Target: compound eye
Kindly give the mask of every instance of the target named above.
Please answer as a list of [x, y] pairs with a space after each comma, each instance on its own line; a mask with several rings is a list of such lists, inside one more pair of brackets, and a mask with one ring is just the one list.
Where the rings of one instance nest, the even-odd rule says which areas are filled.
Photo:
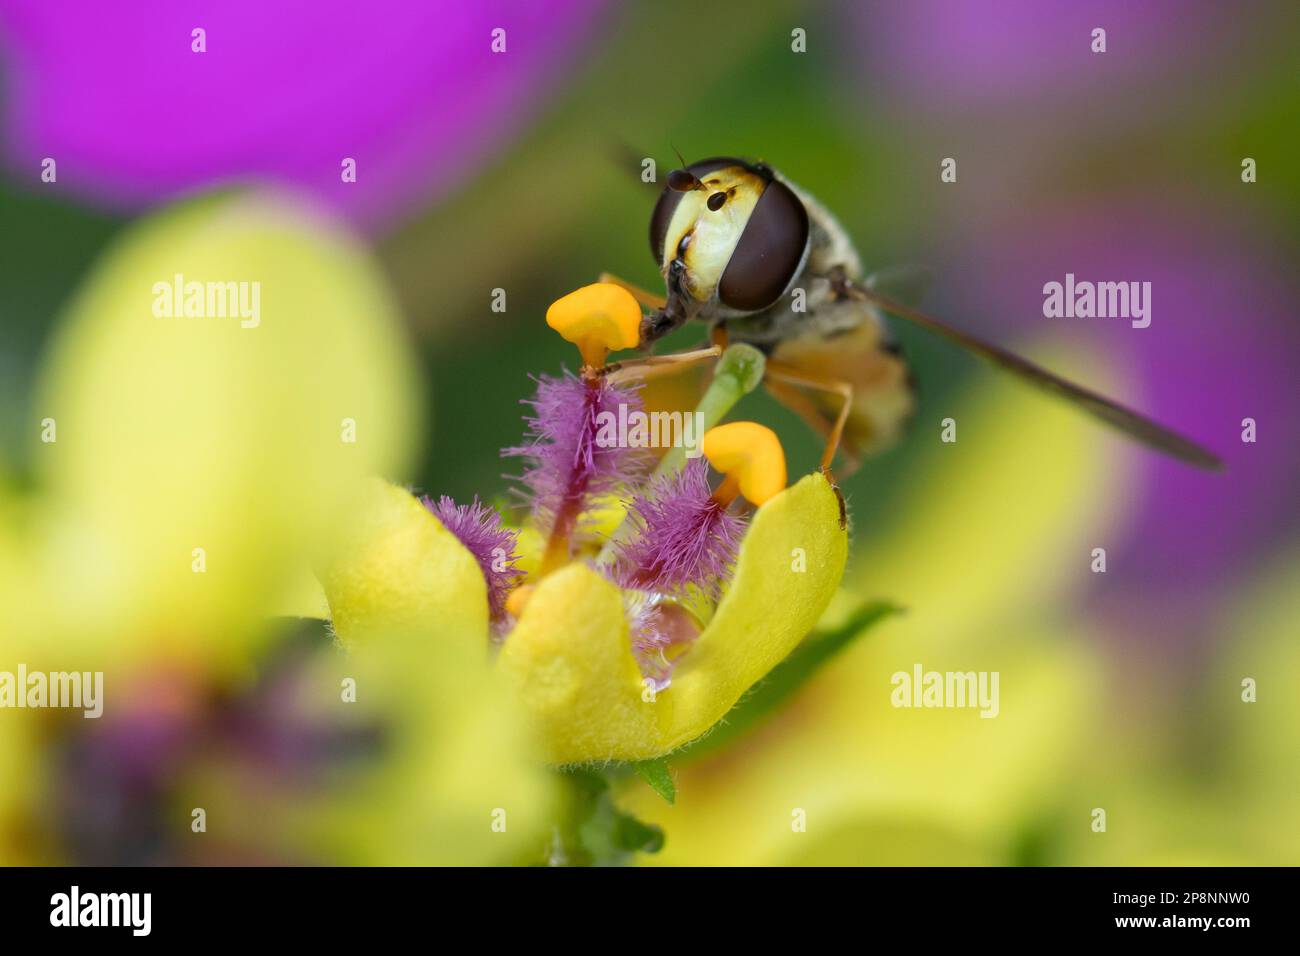
[[774, 180], [767, 187], [756, 203], [724, 271], [718, 287], [719, 299], [728, 307], [747, 312], [760, 311], [776, 302], [794, 278], [803, 260], [809, 237], [809, 222], [805, 206], [785, 183]]
[[650, 243], [657, 267], [661, 267], [663, 263], [666, 234], [674, 214], [683, 195], [682, 192], [667, 188], [662, 192], [653, 211], [650, 223]]

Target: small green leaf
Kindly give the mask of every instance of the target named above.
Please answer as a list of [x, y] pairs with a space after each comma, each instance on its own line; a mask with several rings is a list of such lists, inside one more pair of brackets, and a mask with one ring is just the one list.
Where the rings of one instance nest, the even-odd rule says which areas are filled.
[[815, 633], [806, 639], [761, 682], [752, 688], [708, 735], [676, 752], [677, 756], [695, 757], [715, 750], [742, 736], [769, 717], [826, 663], [853, 640], [884, 618], [903, 612], [902, 608], [889, 602], [877, 601], [862, 606], [852, 613], [846, 622], [834, 630]]
[[[660, 827], [640, 820], [622, 810], [615, 804], [609, 781], [610, 766], [598, 770], [576, 767], [556, 771], [568, 792], [567, 809], [557, 822], [551, 842], [545, 849], [545, 865], [586, 866], [617, 866], [631, 864], [635, 853], [658, 853], [664, 845], [665, 835]], [[628, 775], [633, 764], [622, 763], [613, 765], [615, 774]]]
[[632, 765], [641, 778], [670, 805], [674, 803], [676, 790], [674, 781], [665, 758], [656, 759], [637, 762]]
[[630, 852], [658, 853], [664, 845], [664, 832], [658, 825], [644, 823], [632, 816], [624, 813], [618, 813], [615, 819], [613, 838], [616, 846]]

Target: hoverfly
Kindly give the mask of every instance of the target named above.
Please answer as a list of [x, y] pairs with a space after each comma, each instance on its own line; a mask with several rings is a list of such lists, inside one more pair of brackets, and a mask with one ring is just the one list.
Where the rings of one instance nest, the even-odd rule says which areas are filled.
[[601, 279], [625, 286], [649, 312], [642, 321], [640, 347], [647, 350], [664, 335], [693, 319], [709, 323], [715, 348], [690, 354], [716, 355], [727, 342], [748, 342], [767, 356], [764, 386], [827, 439], [821, 465], [826, 473], [839, 450], [852, 470], [864, 456], [886, 449], [901, 437], [915, 408], [915, 396], [910, 369], [883, 317], [885, 313], [918, 324], [1046, 391], [1065, 398], [1142, 443], [1197, 467], [1214, 470], [1222, 464], [1215, 454], [1107, 398], [886, 295], [883, 274], [864, 279], [861, 261], [845, 229], [821, 203], [768, 165], [720, 156], [672, 170], [650, 219], [650, 247], [666, 283], [666, 296], [647, 292], [606, 273]]

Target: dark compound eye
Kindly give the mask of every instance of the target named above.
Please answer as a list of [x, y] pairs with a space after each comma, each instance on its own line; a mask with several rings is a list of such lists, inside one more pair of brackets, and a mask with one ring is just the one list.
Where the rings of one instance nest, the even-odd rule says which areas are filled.
[[785, 183], [773, 180], [760, 196], [722, 275], [717, 293], [723, 304], [735, 309], [749, 312], [761, 310], [775, 303], [793, 279], [803, 259], [809, 236], [809, 222], [805, 206]]
[[723, 192], [714, 192], [708, 199], [706, 203], [709, 210], [716, 211], [720, 210], [727, 200], [727, 194]]
[[650, 241], [652, 253], [655, 257], [656, 265], [662, 265], [666, 235], [667, 230], [683, 194], [670, 188], [666, 188], [661, 195], [655, 206], [650, 223]]

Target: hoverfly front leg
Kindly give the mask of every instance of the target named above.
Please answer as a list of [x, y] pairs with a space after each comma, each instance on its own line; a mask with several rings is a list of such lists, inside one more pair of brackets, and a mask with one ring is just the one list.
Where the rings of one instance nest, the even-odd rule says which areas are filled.
[[663, 296], [652, 292], [635, 285], [617, 276], [607, 272], [601, 272], [598, 282], [614, 284], [629, 292], [636, 301], [644, 307], [653, 310], [661, 310], [667, 305], [667, 299]]
[[599, 282], [618, 286], [628, 292], [639, 305], [650, 310], [650, 314], [644, 317], [642, 323], [640, 348], [647, 349], [659, 338], [671, 331], [686, 320], [684, 316], [679, 316], [676, 309], [668, 310], [668, 298], [637, 286], [609, 272], [602, 272], [599, 277]]
[[[611, 363], [605, 366], [604, 373], [611, 383], [630, 380], [643, 380], [683, 371], [699, 363], [718, 358], [725, 347], [725, 342], [720, 346], [715, 342], [713, 346], [659, 356], [650, 356]], [[661, 313], [667, 305], [667, 298], [637, 286], [609, 272], [601, 272], [598, 282], [615, 284], [627, 291], [639, 304], [655, 313]]]
[[719, 357], [722, 353], [723, 349], [715, 344], [704, 348], [655, 356], [650, 356], [610, 363], [605, 366], [604, 373], [608, 381], [615, 383], [630, 380], [643, 381], [653, 377], [678, 373], [702, 362], [711, 361]]

